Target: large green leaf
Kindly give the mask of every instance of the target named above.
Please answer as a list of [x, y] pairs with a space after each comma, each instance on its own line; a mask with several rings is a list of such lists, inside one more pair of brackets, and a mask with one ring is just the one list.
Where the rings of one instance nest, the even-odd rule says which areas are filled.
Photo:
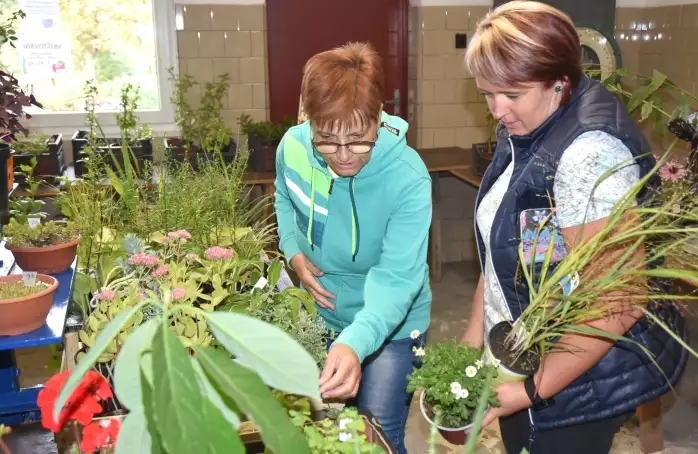
[[154, 401], [152, 381], [152, 377], [147, 378], [141, 369], [141, 380], [140, 378], [143, 409], [146, 422], [146, 426], [151, 439], [151, 450], [152, 454], [163, 454], [164, 452], [162, 448], [162, 438], [158, 430], [154, 414]]
[[316, 362], [309, 353], [288, 334], [275, 326], [245, 315], [233, 313], [212, 312], [204, 314], [217, 340], [234, 356], [239, 363], [257, 373], [267, 385], [288, 393], [321, 399], [319, 391], [319, 372]]
[[201, 389], [189, 354], [177, 336], [168, 327], [161, 325], [153, 338], [154, 416], [158, 431], [162, 439], [163, 446], [168, 454], [182, 454], [199, 453], [203, 454], [232, 453], [245, 453], [244, 448], [238, 434], [237, 430], [208, 399]]
[[114, 454], [151, 454], [152, 450], [152, 440], [147, 425], [145, 415], [142, 408], [135, 410], [131, 410], [123, 421], [120, 430], [120, 436], [118, 437]]
[[203, 413], [202, 400], [196, 376], [188, 355], [180, 340], [167, 326], [160, 324], [153, 340], [153, 413], [157, 428], [162, 438], [162, 444], [168, 454], [177, 454], [204, 453], [206, 441], [201, 437]]
[[149, 302], [146, 300], [138, 304], [129, 310], [120, 312], [102, 331], [97, 337], [93, 345], [78, 363], [66, 382], [54, 404], [53, 413], [54, 419], [58, 420], [60, 412], [70, 396], [82, 380], [84, 376], [94, 365], [99, 357], [107, 348], [111, 342], [121, 330], [131, 319], [136, 314]]
[[272, 452], [309, 453], [307, 441], [299, 430], [291, 422], [287, 412], [270, 390], [255, 373], [233, 361], [226, 353], [210, 348], [196, 347], [195, 351], [197, 360], [208, 376], [216, 384], [218, 389], [236, 403], [250, 418], [261, 431], [264, 443]]
[[[140, 379], [140, 368], [146, 365], [152, 367], [152, 359], [141, 364], [140, 358], [142, 353], [146, 348], [150, 348], [153, 337], [159, 325], [162, 321], [158, 316], [149, 320], [130, 334], [123, 346], [116, 359], [115, 364], [114, 390], [120, 402], [128, 409], [132, 411], [142, 407]], [[148, 376], [152, 375], [151, 371]]]
[[[196, 359], [191, 358], [192, 364], [197, 374], [201, 388], [201, 390], [208, 398], [213, 405], [215, 407], [219, 410], [224, 418], [229, 422], [232, 427], [237, 429], [240, 424], [240, 418], [237, 412], [227, 404], [212, 384], [199, 363]], [[229, 363], [233, 361], [228, 358]]]
[[275, 287], [279, 280], [283, 266], [283, 262], [278, 259], [274, 259], [269, 266], [267, 274], [268, 282], [271, 287]]

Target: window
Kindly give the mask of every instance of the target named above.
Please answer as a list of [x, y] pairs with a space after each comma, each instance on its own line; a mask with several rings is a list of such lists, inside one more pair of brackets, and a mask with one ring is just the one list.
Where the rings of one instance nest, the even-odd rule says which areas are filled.
[[27, 16], [19, 22], [16, 48], [6, 45], [0, 48], [0, 67], [16, 77], [26, 92], [32, 92], [45, 109], [32, 109], [33, 118], [25, 123], [30, 131], [44, 134], [62, 132], [67, 139], [75, 130], [85, 128], [84, 90], [87, 80], [94, 80], [98, 93], [96, 103], [99, 121], [108, 133], [117, 130], [113, 112], [118, 111], [122, 87], [129, 82], [140, 91], [138, 118], [156, 131], [174, 131], [173, 109], [169, 99], [171, 91], [168, 70], [176, 61], [176, 37], [174, 27], [174, 3], [170, 0], [0, 0], [0, 20], [20, 8]]

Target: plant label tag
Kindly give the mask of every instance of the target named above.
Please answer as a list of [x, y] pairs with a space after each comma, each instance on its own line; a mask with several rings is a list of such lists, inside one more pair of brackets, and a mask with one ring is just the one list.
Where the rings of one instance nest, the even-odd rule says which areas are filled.
[[254, 286], [255, 289], [262, 289], [267, 285], [268, 281], [265, 277], [260, 277], [260, 278]]
[[277, 289], [280, 291], [282, 291], [287, 288], [294, 287], [294, 285], [284, 266], [281, 271], [280, 275], [279, 280], [276, 285]]
[[38, 227], [38, 226], [40, 223], [40, 218], [28, 218], [28, 226], [33, 229], [34, 228]]
[[28, 287], [35, 286], [36, 284], [37, 272], [24, 272], [22, 273], [23, 281], [24, 285]]

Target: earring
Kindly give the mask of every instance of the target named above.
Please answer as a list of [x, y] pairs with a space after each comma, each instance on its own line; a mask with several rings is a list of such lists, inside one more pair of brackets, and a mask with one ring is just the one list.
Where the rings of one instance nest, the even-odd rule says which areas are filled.
[[560, 86], [556, 86], [555, 88], [555, 92], [557, 93], [561, 93], [562, 91], [562, 87]]

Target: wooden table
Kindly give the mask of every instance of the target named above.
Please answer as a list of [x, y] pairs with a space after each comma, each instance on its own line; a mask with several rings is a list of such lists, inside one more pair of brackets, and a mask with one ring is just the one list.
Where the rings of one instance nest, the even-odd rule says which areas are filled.
[[479, 189], [481, 178], [475, 171], [472, 150], [458, 147], [447, 147], [445, 148], [423, 149], [418, 151], [432, 176], [433, 186], [433, 203], [432, 222], [430, 230], [430, 248], [429, 261], [432, 279], [437, 282], [442, 279], [442, 238], [441, 213], [439, 201], [440, 197], [438, 184], [439, 173], [446, 172]]

